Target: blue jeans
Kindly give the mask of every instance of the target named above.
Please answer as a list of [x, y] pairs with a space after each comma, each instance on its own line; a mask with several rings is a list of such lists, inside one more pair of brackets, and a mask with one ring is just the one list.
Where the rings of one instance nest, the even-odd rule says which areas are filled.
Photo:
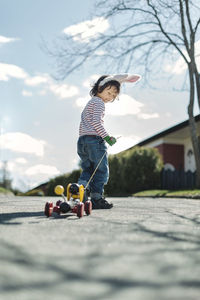
[[85, 187], [89, 180], [98, 164], [104, 154], [105, 155], [89, 185], [91, 193], [91, 199], [97, 200], [101, 198], [103, 194], [104, 189], [104, 185], [108, 182], [109, 174], [108, 160], [107, 149], [105, 142], [100, 136], [92, 136], [87, 135], [79, 137], [77, 145], [78, 154], [81, 160], [82, 173], [78, 181], [79, 184], [83, 184]]

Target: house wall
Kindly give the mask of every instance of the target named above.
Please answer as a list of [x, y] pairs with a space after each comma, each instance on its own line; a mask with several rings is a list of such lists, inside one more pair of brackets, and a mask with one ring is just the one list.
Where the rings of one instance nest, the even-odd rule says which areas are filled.
[[183, 170], [184, 168], [184, 145], [172, 144], [166, 143], [164, 143], [155, 147], [158, 149], [163, 158], [164, 164], [170, 166], [170, 165], [176, 169], [179, 170]]
[[[144, 146], [147, 147], [153, 147], [158, 148], [158, 149], [161, 154], [163, 158], [164, 164], [168, 168], [169, 168], [171, 164], [171, 168], [172, 170], [174, 166], [177, 170], [178, 169], [180, 168], [177, 166], [183, 165], [183, 167], [186, 172], [188, 171], [195, 172], [196, 168], [195, 160], [193, 150], [192, 144], [190, 138], [184, 139], [181, 141], [179, 140], [177, 144], [174, 143], [176, 142], [166, 138], [148, 144]], [[181, 158], [179, 161], [178, 154], [178, 149], [180, 149], [180, 154]], [[166, 149], [165, 153], [164, 151], [164, 146], [165, 144]], [[174, 162], [175, 159], [177, 159], [177, 162]], [[166, 146], [171, 144], [173, 146]], [[181, 146], [180, 148], [177, 146]]]
[[[180, 129], [176, 131], [174, 131], [158, 139], [144, 145], [146, 147], [154, 147], [159, 149], [159, 151], [163, 157], [164, 163], [166, 168], [170, 168], [172, 171], [174, 166], [177, 170], [178, 169], [182, 166], [186, 172], [189, 171], [193, 172], [196, 170], [196, 166], [194, 156], [193, 149], [190, 137], [189, 127], [185, 127]], [[197, 125], [197, 131], [200, 137], [200, 123], [198, 120]]]

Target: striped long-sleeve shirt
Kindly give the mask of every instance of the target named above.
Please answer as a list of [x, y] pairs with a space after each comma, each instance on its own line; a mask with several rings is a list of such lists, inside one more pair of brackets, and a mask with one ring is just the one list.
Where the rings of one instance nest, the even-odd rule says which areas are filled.
[[81, 115], [81, 120], [79, 130], [79, 136], [88, 135], [97, 135], [103, 137], [101, 138], [105, 138], [108, 134], [105, 129], [104, 127], [104, 123], [103, 118], [105, 114], [105, 104], [101, 98], [94, 96], [96, 97], [92, 97], [85, 107]]

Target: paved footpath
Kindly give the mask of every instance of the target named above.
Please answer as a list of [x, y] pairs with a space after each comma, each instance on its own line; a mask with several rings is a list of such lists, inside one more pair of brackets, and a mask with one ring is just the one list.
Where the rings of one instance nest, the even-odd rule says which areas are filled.
[[[110, 299], [119, 300], [178, 300], [200, 300], [200, 200], [178, 199], [124, 198], [113, 198], [114, 208], [110, 210], [93, 211], [91, 216], [86, 216], [80, 219], [73, 215], [64, 215], [59, 218], [46, 218], [42, 212], [47, 198], [34, 197], [18, 197], [4, 198], [0, 197], [0, 300], [42, 300], [46, 299], [57, 300], [63, 299], [88, 300]], [[55, 201], [56, 197], [47, 199]]]

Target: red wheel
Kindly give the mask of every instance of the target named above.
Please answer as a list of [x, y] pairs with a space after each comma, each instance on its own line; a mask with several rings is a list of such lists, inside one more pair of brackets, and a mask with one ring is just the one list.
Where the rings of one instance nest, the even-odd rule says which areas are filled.
[[60, 207], [56, 205], [53, 209], [53, 212], [59, 215], [60, 215]]
[[49, 202], [46, 202], [45, 206], [44, 213], [48, 218], [49, 216]]
[[52, 215], [53, 209], [53, 203], [51, 202], [46, 202], [45, 207], [44, 214], [48, 217], [50, 217]]
[[72, 209], [72, 213], [78, 214], [77, 213], [77, 205]]
[[62, 200], [58, 200], [56, 203], [56, 206], [60, 206], [60, 205], [62, 202]]
[[90, 215], [92, 211], [92, 202], [88, 200], [88, 201], [85, 202], [85, 211], [87, 215]]
[[77, 206], [77, 215], [79, 218], [83, 217], [84, 213], [84, 204], [83, 203], [79, 203]]

